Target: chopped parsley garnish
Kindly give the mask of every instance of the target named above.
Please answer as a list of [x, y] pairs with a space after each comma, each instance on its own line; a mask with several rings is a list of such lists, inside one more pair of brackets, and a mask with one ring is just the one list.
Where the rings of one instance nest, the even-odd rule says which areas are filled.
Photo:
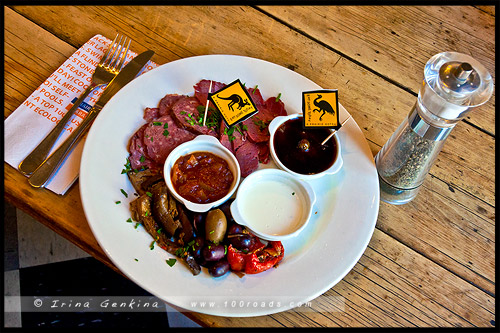
[[277, 96], [275, 101], [278, 102], [279, 101], [281, 97], [281, 93], [279, 93], [278, 96]]
[[242, 126], [244, 126], [243, 130], [247, 130], [246, 126], [242, 125], [237, 125], [235, 126], [237, 131], [243, 136], [244, 135], [242, 131]]
[[134, 221], [130, 218], [129, 217], [126, 221], [126, 222], [131, 223]]
[[258, 126], [260, 130], [264, 130], [268, 126], [270, 122], [269, 121], [265, 121], [258, 119], [259, 120], [253, 119], [252, 121]]
[[161, 126], [163, 124], [160, 122], [153, 122], [153, 125], [157, 126]]
[[166, 138], [169, 134], [169, 132], [166, 128], [163, 132], [163, 134]]
[[187, 251], [184, 247], [180, 247], [182, 248], [178, 248], [175, 252], [175, 255], [182, 258], [186, 256], [187, 255]]
[[151, 192], [146, 192], [146, 196], [147, 194], [150, 198], [151, 197], [153, 196]]
[[190, 248], [194, 251], [195, 250], [194, 245], [196, 242], [196, 245], [200, 245], [194, 240], [191, 240], [186, 246], [178, 248], [175, 252], [175, 255], [181, 258], [182, 258], [186, 257]]
[[177, 259], [173, 258], [169, 258], [171, 259], [166, 260], [166, 262], [170, 267], [174, 266], [177, 261]]
[[[216, 131], [218, 131], [221, 119], [221, 116], [219, 112], [213, 108], [209, 106], [207, 117], [205, 121], [205, 126]], [[197, 108], [199, 115], [197, 120], [196, 118], [196, 122], [201, 126], [203, 126], [203, 121], [205, 113], [205, 107], [201, 105], [197, 106]]]
[[120, 201], [115, 201], [115, 204], [120, 204], [122, 202]]
[[194, 126], [195, 124], [195, 120], [193, 118], [193, 114], [189, 113], [188, 115], [186, 112], [187, 116], [188, 117], [183, 118], [191, 125]]
[[127, 157], [126, 162], [126, 164], [124, 164], [125, 168], [125, 169], [122, 170], [121, 174], [127, 173], [127, 172], [131, 170], [131, 164], [129, 159]]
[[125, 197], [128, 198], [128, 194], [122, 189], [120, 189], [120, 190]]
[[[235, 126], [228, 127], [230, 128], [228, 130], [227, 126], [224, 130], [224, 134], [227, 135], [228, 135], [229, 141], [231, 142], [236, 138], [233, 135], [233, 134], [236, 128], [237, 130], [237, 125]], [[240, 133], [242, 132], [238, 129], [238, 130]]]
[[153, 250], [154, 248], [154, 244], [156, 243], [155, 239], [150, 245], [150, 250]]

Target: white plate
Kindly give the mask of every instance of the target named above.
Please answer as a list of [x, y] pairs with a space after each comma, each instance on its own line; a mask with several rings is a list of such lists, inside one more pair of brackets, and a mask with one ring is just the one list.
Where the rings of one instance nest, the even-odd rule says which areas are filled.
[[[135, 229], [134, 224], [125, 222], [130, 217], [129, 202], [135, 198], [133, 188], [126, 175], [121, 173], [128, 156], [126, 148], [129, 139], [144, 122], [142, 115], [145, 107], [156, 107], [160, 99], [167, 93], [193, 94], [193, 85], [204, 78], [229, 83], [239, 78], [248, 87], [258, 86], [265, 99], [280, 94], [288, 113], [301, 113], [302, 91], [322, 89], [317, 84], [292, 71], [272, 63], [248, 57], [221, 55], [208, 55], [183, 59], [163, 65], [142, 75], [123, 88], [109, 101], [95, 121], [87, 137], [82, 157], [80, 176], [80, 191], [85, 214], [96, 239], [111, 261], [127, 276], [145, 290], [167, 302], [184, 310], [223, 316], [252, 316], [265, 315], [288, 310], [318, 297], [336, 284], [351, 270], [365, 250], [370, 240], [376, 223], [379, 206], [379, 187], [377, 174], [372, 154], [362, 132], [352, 119], [339, 131], [344, 161], [342, 172], [309, 182], [316, 192], [317, 198], [312, 219], [305, 230], [296, 238], [284, 241], [285, 257], [277, 268], [255, 275], [246, 275], [242, 278], [232, 273], [219, 278], [211, 278], [205, 269], [197, 276], [193, 276], [187, 267], [179, 261], [171, 268], [165, 261], [174, 256], [157, 247], [150, 251], [152, 239], [142, 226]], [[341, 120], [349, 115], [340, 104]], [[128, 192], [128, 199], [121, 193], [120, 188]], [[275, 167], [272, 161], [266, 167]]]

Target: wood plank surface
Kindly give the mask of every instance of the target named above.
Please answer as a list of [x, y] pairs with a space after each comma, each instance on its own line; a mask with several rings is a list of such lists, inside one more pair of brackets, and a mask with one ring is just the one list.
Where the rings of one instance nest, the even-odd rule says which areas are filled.
[[[309, 36], [327, 45], [337, 52], [355, 61], [416, 94], [420, 88], [425, 64], [433, 55], [446, 51], [460, 52], [470, 55], [484, 65], [494, 78], [495, 74], [495, 16], [475, 7], [447, 6], [313, 6], [264, 6], [262, 10]], [[472, 123], [491, 133], [495, 134], [495, 100], [494, 95], [488, 104], [470, 113], [466, 118]]]
[[[160, 64], [189, 56], [207, 54], [237, 54], [264, 59], [294, 70], [326, 88], [339, 88], [341, 102], [357, 122], [375, 154], [387, 140], [412, 107], [421, 77], [401, 75], [402, 64], [390, 66], [390, 59], [398, 53], [416, 58], [408, 62], [420, 72], [432, 49], [421, 45], [418, 59], [408, 50], [394, 42], [373, 46], [369, 36], [377, 32], [367, 29], [337, 41], [332, 36], [356, 27], [356, 16], [364, 15], [366, 8], [349, 8], [348, 14], [331, 7], [324, 13], [309, 7], [170, 7], [166, 8], [144, 7], [13, 6], [5, 9], [5, 86], [4, 117], [8, 115], [70, 55], [96, 33], [111, 37], [119, 30], [134, 39], [133, 49], [139, 52], [149, 48], [157, 52], [153, 60]], [[353, 270], [336, 286], [312, 302], [312, 308], [253, 318], [226, 318], [190, 313], [185, 314], [203, 325], [214, 326], [491, 326], [495, 316], [495, 189], [494, 156], [495, 142], [491, 126], [494, 122], [494, 98], [485, 111], [487, 125], [473, 117], [457, 125], [415, 200], [403, 207], [381, 203], [376, 230], [367, 250]], [[16, 170], [5, 164], [5, 195], [7, 199], [103, 262], [110, 264], [91, 233], [81, 207], [78, 183], [63, 198], [45, 190], [34, 190]], [[432, 22], [445, 22], [443, 17], [457, 8], [446, 8], [430, 12], [425, 8], [412, 9], [405, 25], [400, 21], [399, 38], [409, 41], [414, 33], [408, 30], [409, 22], [419, 32], [418, 18], [428, 12]], [[382, 32], [392, 27], [381, 18], [395, 17], [395, 21], [402, 20], [401, 12], [390, 7], [375, 8], [370, 11], [381, 10], [380, 18], [373, 13], [362, 24], [374, 20]], [[306, 17], [316, 20], [310, 26], [318, 27], [322, 14], [330, 22], [333, 14], [344, 19], [335, 27], [337, 34], [307, 27]], [[467, 35], [473, 44], [477, 35], [491, 28], [490, 12], [481, 11], [471, 16], [487, 21], [480, 32], [469, 30]], [[369, 48], [378, 50], [376, 63], [367, 62], [370, 57], [357, 57], [355, 53], [367, 56]], [[94, 25], [78, 25], [74, 21], [93, 21]], [[389, 49], [386, 44], [401, 47], [397, 50]], [[449, 31], [460, 31], [461, 25]], [[482, 42], [492, 43], [488, 36]], [[342, 304], [330, 304], [341, 299]], [[331, 311], [337, 305], [340, 311]], [[56, 215], [59, 223], [52, 222]], [[437, 38], [426, 43], [438, 42]]]

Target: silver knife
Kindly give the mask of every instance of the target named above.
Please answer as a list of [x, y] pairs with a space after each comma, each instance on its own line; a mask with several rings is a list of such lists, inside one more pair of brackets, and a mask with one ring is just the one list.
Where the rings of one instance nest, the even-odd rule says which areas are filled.
[[108, 85], [99, 99], [88, 113], [87, 115], [76, 129], [58, 149], [52, 154], [34, 171], [29, 179], [29, 183], [34, 187], [43, 187], [59, 167], [65, 159], [74, 146], [79, 140], [107, 102], [123, 87], [128, 83], [133, 80], [153, 55], [153, 51], [149, 50], [138, 55], [128, 63]]

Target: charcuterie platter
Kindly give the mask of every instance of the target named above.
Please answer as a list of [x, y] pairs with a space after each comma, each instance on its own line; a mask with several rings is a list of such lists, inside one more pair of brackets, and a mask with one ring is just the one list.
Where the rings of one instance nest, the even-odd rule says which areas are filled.
[[[238, 79], [248, 87], [258, 86], [263, 97], [279, 96], [289, 114], [301, 112], [302, 92], [322, 88], [310, 80], [288, 69], [262, 60], [239, 56], [209, 55], [183, 59], [166, 64], [140, 76], [125, 87], [111, 99], [96, 120], [88, 135], [82, 157], [80, 176], [80, 187], [83, 206], [88, 222], [99, 244], [117, 267], [128, 277], [149, 292], [163, 300], [184, 310], [224, 316], [256, 316], [285, 311], [319, 296], [340, 281], [354, 266], [368, 245], [376, 223], [379, 205], [379, 185], [373, 157], [364, 136], [354, 121], [348, 122], [338, 134], [342, 147], [343, 169], [337, 173], [308, 181], [317, 197], [309, 223], [297, 236], [283, 241], [285, 255], [279, 266], [258, 274], [239, 276], [231, 273], [215, 279], [207, 274], [194, 277], [185, 265], [167, 265], [172, 255], [160, 248], [151, 246], [151, 237], [143, 227], [130, 222], [130, 204], [134, 199], [134, 188], [122, 170], [127, 161], [129, 140], [145, 122], [143, 115], [146, 108], [155, 106], [167, 94], [191, 94], [195, 84], [204, 78], [222, 82], [231, 82]], [[259, 164], [259, 168], [277, 168], [272, 160], [265, 164]], [[349, 117], [347, 110], [340, 105], [340, 119]]]

